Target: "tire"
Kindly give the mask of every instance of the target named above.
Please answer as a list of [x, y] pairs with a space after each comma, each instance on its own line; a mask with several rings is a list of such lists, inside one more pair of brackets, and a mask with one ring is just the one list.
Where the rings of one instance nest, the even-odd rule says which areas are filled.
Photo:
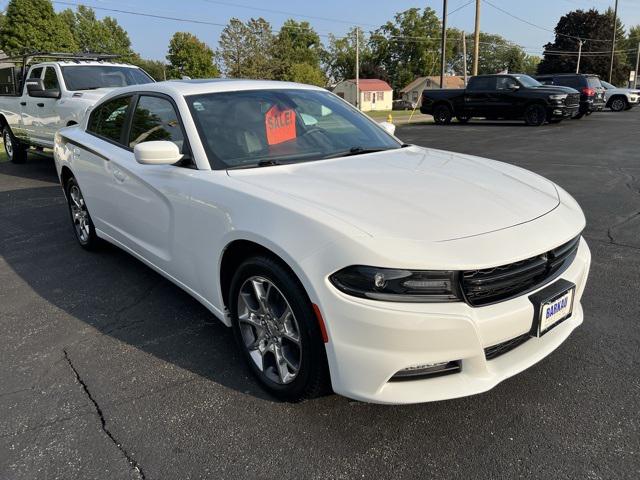
[[96, 234], [94, 224], [88, 211], [80, 188], [75, 178], [71, 177], [67, 182], [65, 189], [68, 207], [75, 237], [81, 247], [87, 250], [95, 250], [99, 244], [99, 239]]
[[22, 145], [19, 142], [14, 136], [9, 126], [8, 125], [4, 127], [2, 133], [2, 137], [6, 154], [8, 159], [15, 164], [21, 164], [26, 162], [27, 156], [27, 149]]
[[433, 113], [434, 121], [437, 125], [445, 125], [450, 124], [453, 116], [451, 109], [448, 105], [437, 105], [434, 109]]
[[456, 118], [458, 122], [464, 124], [468, 123], [471, 120], [472, 116], [458, 115]]
[[[321, 330], [312, 305], [302, 286], [292, 273], [278, 261], [267, 256], [258, 256], [246, 259], [235, 272], [231, 285], [228, 302], [235, 338], [250, 369], [263, 388], [281, 401], [297, 402], [321, 396], [331, 391], [326, 357]], [[258, 291], [263, 300], [258, 301]], [[279, 362], [284, 368], [276, 368]]]
[[610, 109], [615, 112], [620, 112], [626, 109], [628, 103], [625, 97], [617, 96], [611, 99], [609, 106]]
[[541, 105], [537, 104], [532, 104], [526, 108], [524, 113], [525, 123], [530, 126], [540, 126], [544, 124], [546, 120], [547, 115], [545, 107]]

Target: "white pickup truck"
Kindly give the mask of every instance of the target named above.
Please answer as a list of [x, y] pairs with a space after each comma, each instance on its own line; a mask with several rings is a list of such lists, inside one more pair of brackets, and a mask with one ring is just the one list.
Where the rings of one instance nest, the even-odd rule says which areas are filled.
[[61, 128], [80, 123], [87, 110], [106, 94], [115, 88], [137, 84], [155, 82], [145, 71], [133, 65], [97, 60], [86, 60], [84, 56], [80, 58], [49, 61], [23, 67], [22, 71], [27, 71], [27, 75], [21, 75], [17, 67], [9, 67], [0, 70], [0, 126], [5, 149], [8, 159], [15, 163], [23, 163], [26, 159], [27, 150], [31, 147], [40, 149], [53, 147], [55, 133]]

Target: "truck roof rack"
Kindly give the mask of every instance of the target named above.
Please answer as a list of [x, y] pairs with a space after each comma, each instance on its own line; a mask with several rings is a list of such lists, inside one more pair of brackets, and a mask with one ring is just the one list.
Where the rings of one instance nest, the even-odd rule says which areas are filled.
[[42, 58], [64, 60], [89, 61], [103, 61], [122, 57], [125, 55], [113, 54], [106, 54], [83, 52], [78, 53], [60, 52], [34, 51], [36, 52], [28, 52], [20, 55], [16, 55], [0, 58], [0, 63], [25, 63], [34, 58]]

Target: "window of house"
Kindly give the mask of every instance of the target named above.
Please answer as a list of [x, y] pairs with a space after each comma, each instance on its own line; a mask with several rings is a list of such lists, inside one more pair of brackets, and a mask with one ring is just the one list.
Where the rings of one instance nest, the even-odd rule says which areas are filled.
[[384, 92], [377, 92], [377, 100], [382, 101], [384, 100]]
[[115, 99], [108, 101], [98, 107], [92, 112], [88, 122], [87, 131], [106, 139], [119, 143], [121, 143], [122, 136], [128, 109], [131, 101], [131, 97], [120, 97]]
[[364, 92], [364, 101], [371, 101], [371, 92]]

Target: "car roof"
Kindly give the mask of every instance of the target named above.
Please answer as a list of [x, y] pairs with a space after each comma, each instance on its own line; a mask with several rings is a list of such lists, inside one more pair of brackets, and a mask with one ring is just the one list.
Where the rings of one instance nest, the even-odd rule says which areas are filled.
[[326, 89], [310, 85], [291, 82], [260, 80], [230, 79], [191, 79], [187, 80], [170, 80], [153, 83], [133, 85], [116, 89], [108, 96], [121, 95], [126, 93], [147, 92], [154, 92], [167, 94], [176, 97], [221, 92], [256, 90], [293, 89], [316, 90], [326, 91]]

